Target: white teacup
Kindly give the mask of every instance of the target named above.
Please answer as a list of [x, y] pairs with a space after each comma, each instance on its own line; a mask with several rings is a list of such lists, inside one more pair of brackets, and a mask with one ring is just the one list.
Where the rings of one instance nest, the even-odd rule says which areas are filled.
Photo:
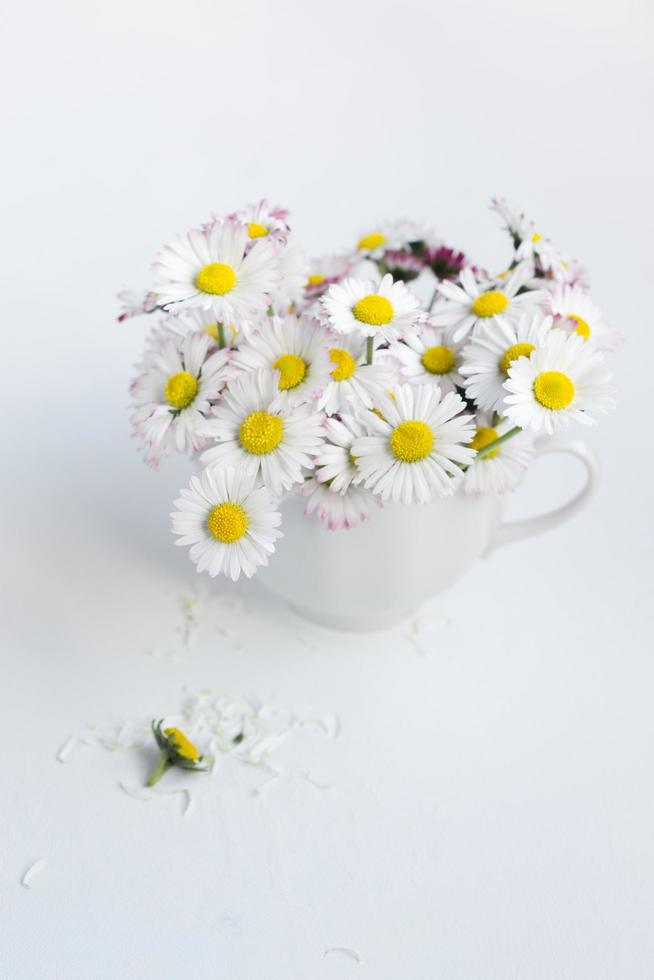
[[352, 530], [330, 531], [314, 517], [304, 517], [305, 499], [295, 494], [282, 505], [284, 536], [278, 543], [269, 565], [257, 573], [266, 588], [305, 618], [331, 628], [359, 631], [382, 629], [400, 622], [422, 603], [453, 585], [476, 559], [505, 544], [537, 534], [563, 523], [588, 501], [596, 482], [597, 470], [595, 455], [583, 442], [557, 437], [538, 442], [537, 453], [565, 452], [579, 458], [586, 468], [586, 483], [572, 499], [558, 509], [535, 518], [501, 524], [501, 516], [507, 501], [507, 496], [455, 494], [421, 506], [386, 505], [373, 513], [369, 521]]

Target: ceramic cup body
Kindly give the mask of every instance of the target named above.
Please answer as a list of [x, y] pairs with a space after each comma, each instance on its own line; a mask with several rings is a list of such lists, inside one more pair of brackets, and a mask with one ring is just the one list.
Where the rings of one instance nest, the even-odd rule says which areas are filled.
[[350, 630], [379, 630], [398, 623], [422, 603], [452, 586], [481, 555], [508, 543], [549, 530], [571, 517], [589, 498], [596, 481], [596, 463], [594, 455], [584, 443], [559, 437], [545, 440], [537, 445], [539, 455], [556, 452], [570, 453], [583, 463], [587, 474], [584, 486], [570, 501], [554, 511], [534, 518], [506, 524], [500, 522], [507, 498], [495, 495], [466, 495], [460, 490], [451, 497], [439, 498], [426, 505], [407, 506], [388, 504], [374, 511], [368, 521], [351, 530], [329, 531], [314, 517], [304, 517], [305, 500], [295, 494], [282, 504], [283, 535], [269, 564], [257, 573], [267, 589], [304, 617], [332, 628]]
[[284, 538], [280, 540], [270, 565], [260, 570], [259, 577], [268, 589], [306, 618], [333, 628], [357, 630], [374, 630], [395, 624], [413, 611], [424, 601], [450, 587], [487, 548], [496, 532], [505, 500], [494, 495], [476, 496], [457, 494], [420, 506], [387, 505], [374, 511], [368, 522], [350, 530], [330, 531], [314, 517], [304, 517], [305, 500], [293, 495], [282, 506]]

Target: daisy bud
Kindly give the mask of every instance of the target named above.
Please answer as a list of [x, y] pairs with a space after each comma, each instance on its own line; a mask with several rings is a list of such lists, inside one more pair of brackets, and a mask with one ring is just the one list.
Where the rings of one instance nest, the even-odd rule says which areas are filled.
[[201, 766], [202, 757], [194, 744], [179, 729], [172, 727], [162, 730], [162, 720], [152, 723], [152, 731], [161, 752], [159, 761], [146, 782], [146, 786], [151, 787], [155, 785], [168, 769], [174, 766], [195, 771], [208, 771], [208, 767]]

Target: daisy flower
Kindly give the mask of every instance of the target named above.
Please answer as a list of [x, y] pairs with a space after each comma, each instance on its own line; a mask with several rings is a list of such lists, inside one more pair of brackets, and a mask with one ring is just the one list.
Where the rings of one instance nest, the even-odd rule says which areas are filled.
[[505, 198], [495, 197], [491, 199], [490, 208], [500, 219], [505, 229], [511, 236], [516, 248], [524, 241], [534, 236], [541, 238], [536, 231], [534, 223], [525, 213], [520, 211]]
[[485, 322], [499, 325], [511, 321], [540, 299], [541, 293], [536, 290], [517, 295], [533, 271], [525, 266], [519, 266], [503, 281], [479, 283], [470, 268], [463, 269], [459, 278], [460, 285], [446, 281], [440, 282], [437, 287], [443, 299], [432, 315], [432, 323], [453, 330], [453, 341], [459, 341], [478, 325]]
[[[470, 494], [487, 493], [499, 494], [513, 491], [520, 483], [533, 458], [533, 437], [526, 433], [520, 432], [484, 455], [476, 457], [466, 470], [463, 480], [463, 491]], [[477, 452], [507, 433], [512, 427], [512, 423], [505, 419], [493, 427], [490, 417], [481, 415], [476, 418], [477, 427], [470, 445]]]
[[210, 311], [214, 321], [240, 325], [252, 317], [265, 312], [270, 302], [270, 293], [277, 283], [279, 275], [277, 249], [266, 239], [258, 240], [247, 250], [249, 239], [247, 226], [228, 221], [218, 221], [204, 229], [194, 229], [186, 235], [163, 247], [156, 259], [154, 269], [160, 304], [165, 307], [174, 304], [180, 309], [191, 307]]
[[577, 259], [568, 259], [560, 263], [560, 265], [554, 267], [546, 274], [546, 278], [562, 284], [566, 284], [572, 286], [577, 286], [583, 290], [589, 291], [590, 287], [590, 275], [587, 269]]
[[412, 242], [426, 241], [430, 234], [430, 230], [416, 222], [408, 220], [384, 221], [361, 236], [357, 244], [357, 251], [359, 255], [375, 259], [381, 258], [386, 250], [403, 250]]
[[141, 372], [130, 387], [135, 409], [131, 420], [137, 436], [144, 446], [146, 459], [150, 465], [157, 466], [160, 459], [174, 452], [195, 452], [205, 441], [201, 432], [212, 403], [218, 398], [228, 378], [228, 354], [224, 351], [217, 351], [207, 358], [211, 339], [205, 334], [195, 332], [181, 339], [164, 328], [157, 332], [145, 359]]
[[353, 441], [368, 434], [362, 421], [349, 414], [343, 414], [340, 419], [330, 418], [325, 421], [325, 429], [326, 441], [315, 460], [316, 471], [315, 478], [320, 483], [328, 484], [332, 491], [338, 493], [344, 492], [352, 485], [361, 481], [361, 474], [356, 465], [356, 460], [352, 453]]
[[518, 262], [527, 261], [533, 262], [537, 273], [552, 273], [556, 270], [564, 267], [570, 258], [564, 254], [548, 239], [541, 236], [538, 232], [534, 231], [531, 235], [522, 241], [516, 250], [515, 257]]
[[389, 250], [384, 252], [380, 262], [380, 268], [382, 268], [392, 276], [394, 280], [399, 280], [404, 282], [408, 282], [417, 278], [425, 268], [425, 263], [410, 250]]
[[504, 386], [509, 393], [505, 400], [505, 415], [513, 425], [535, 432], [544, 431], [549, 434], [566, 425], [573, 419], [588, 424], [594, 424], [596, 413], [605, 412], [614, 407], [613, 388], [610, 383], [610, 375], [605, 367], [603, 355], [585, 342], [582, 336], [568, 334], [560, 330], [552, 330], [546, 338], [543, 345], [532, 352], [529, 358], [520, 357], [509, 367], [508, 378]]
[[443, 328], [431, 326], [428, 322], [420, 325], [413, 331], [408, 333], [402, 338], [403, 342], [396, 342], [391, 347], [391, 352], [400, 363], [402, 375], [406, 381], [418, 385], [437, 385], [443, 394], [452, 391], [459, 387], [463, 387], [463, 380], [459, 371], [460, 363], [460, 348], [447, 337]]
[[191, 545], [190, 558], [197, 566], [197, 572], [208, 571], [212, 578], [221, 572], [236, 581], [241, 573], [250, 578], [259, 566], [268, 565], [268, 558], [275, 550], [275, 541], [283, 535], [278, 529], [282, 519], [268, 489], [256, 485], [255, 476], [230, 468], [206, 468], [200, 477], [194, 476], [175, 502], [176, 509], [172, 514], [172, 531], [177, 537], [176, 544], [182, 546]]
[[234, 358], [235, 367], [249, 371], [267, 367], [279, 371], [278, 394], [273, 406], [291, 409], [300, 404], [315, 401], [329, 382], [331, 364], [328, 352], [328, 338], [326, 329], [316, 320], [308, 315], [304, 315], [299, 319], [293, 313], [282, 318], [272, 317], [251, 334], [247, 345], [240, 348]]
[[379, 416], [370, 411], [366, 420], [375, 434], [355, 439], [351, 448], [365, 486], [385, 500], [407, 504], [428, 502], [435, 497], [451, 494], [462, 472], [458, 464], [469, 465], [476, 453], [468, 444], [475, 434], [471, 416], [459, 414], [466, 405], [459, 395], [451, 392], [441, 398], [438, 387], [403, 384], [396, 387], [392, 397], [386, 395], [376, 403]]
[[313, 469], [313, 458], [320, 450], [324, 441], [322, 414], [312, 413], [304, 406], [296, 408], [290, 413], [278, 405], [280, 372], [260, 369], [242, 375], [229, 385], [211, 418], [204, 424], [203, 433], [218, 443], [203, 453], [202, 462], [208, 465], [232, 466], [253, 477], [260, 474], [262, 482], [277, 495], [304, 480], [304, 469]]
[[331, 368], [328, 380], [317, 406], [329, 414], [351, 411], [354, 405], [359, 405], [367, 408], [372, 406], [376, 397], [393, 386], [396, 379], [396, 371], [392, 360], [388, 357], [378, 358], [371, 364], [367, 363], [365, 338], [352, 334], [332, 337], [328, 352]]
[[547, 238], [538, 231], [533, 220], [501, 198], [493, 198], [490, 206], [501, 219], [513, 242], [515, 250], [515, 257], [518, 262], [528, 261], [534, 263], [538, 274], [543, 275], [547, 278], [559, 279], [563, 277], [565, 268], [573, 261], [563, 253]]
[[268, 238], [282, 244], [286, 243], [290, 229], [287, 223], [288, 211], [277, 207], [272, 207], [263, 199], [255, 204], [251, 204], [229, 216], [230, 219], [247, 227], [249, 240], [254, 241], [263, 238]]
[[187, 770], [199, 772], [206, 772], [210, 768], [199, 764], [204, 760], [197, 748], [180, 729], [173, 727], [162, 729], [163, 719], [157, 722], [152, 721], [151, 726], [154, 737], [161, 752], [159, 760], [146, 782], [144, 786], [153, 787], [171, 767], [176, 766]]
[[474, 401], [481, 411], [498, 411], [501, 415], [507, 392], [504, 386], [510, 366], [520, 357], [529, 357], [534, 350], [541, 345], [553, 322], [551, 317], [537, 313], [525, 314], [515, 323], [506, 322], [485, 324], [480, 327], [471, 341], [463, 348], [460, 372], [465, 378], [466, 395]]
[[464, 267], [469, 264], [464, 253], [443, 245], [432, 245], [428, 244], [420, 254], [425, 263], [439, 280], [448, 279], [456, 279]]
[[313, 300], [319, 297], [332, 285], [339, 282], [351, 274], [353, 263], [351, 256], [332, 255], [310, 260], [305, 287], [305, 296], [307, 300]]
[[308, 497], [304, 513], [307, 517], [315, 513], [319, 520], [330, 530], [340, 530], [354, 528], [368, 519], [373, 508], [380, 505], [379, 499], [363, 487], [352, 485], [344, 492], [336, 492], [329, 486], [312, 479], [306, 482], [301, 492]]
[[554, 326], [570, 333], [576, 333], [602, 351], [612, 351], [618, 346], [621, 338], [617, 330], [612, 329], [605, 323], [600, 309], [587, 292], [578, 286], [559, 285], [546, 293], [545, 306], [547, 310], [554, 318]]
[[421, 314], [419, 302], [402, 282], [393, 282], [392, 275], [386, 274], [379, 283], [349, 278], [342, 283], [331, 286], [321, 301], [325, 312], [333, 328], [339, 333], [356, 332], [363, 336], [380, 337], [391, 340], [403, 331], [411, 328]]

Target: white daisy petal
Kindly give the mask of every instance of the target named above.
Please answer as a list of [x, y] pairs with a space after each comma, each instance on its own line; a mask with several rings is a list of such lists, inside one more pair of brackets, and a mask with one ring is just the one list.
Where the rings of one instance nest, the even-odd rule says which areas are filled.
[[505, 400], [505, 414], [512, 424], [531, 431], [551, 434], [574, 420], [586, 424], [594, 424], [596, 414], [608, 411], [615, 406], [613, 387], [601, 353], [588, 344], [581, 336], [553, 328], [541, 346], [535, 349], [528, 358], [522, 356], [510, 366], [504, 387], [508, 393]]
[[620, 333], [606, 324], [600, 309], [586, 290], [579, 286], [554, 284], [552, 288], [545, 293], [544, 308], [552, 317], [556, 328], [581, 336], [592, 346], [603, 351], [613, 351], [618, 347], [622, 339]]
[[326, 329], [315, 319], [307, 315], [300, 317], [293, 314], [282, 317], [269, 317], [255, 330], [250, 333], [247, 344], [242, 346], [234, 357], [234, 366], [245, 372], [265, 368], [279, 370], [278, 393], [274, 402], [275, 407], [290, 409], [302, 404], [315, 402], [328, 384], [330, 376], [329, 339]]
[[461, 361], [460, 346], [454, 343], [446, 330], [442, 327], [434, 327], [427, 321], [404, 335], [400, 341], [391, 345], [391, 352], [400, 364], [400, 369], [403, 379], [415, 385], [436, 386], [445, 394], [449, 391], [455, 391], [457, 387], [463, 387], [463, 379], [459, 371]]
[[504, 386], [509, 368], [518, 357], [529, 357], [532, 351], [542, 344], [552, 326], [552, 318], [537, 314], [524, 314], [517, 322], [488, 323], [480, 326], [471, 340], [462, 351], [460, 373], [465, 379], [466, 396], [473, 400], [481, 411], [496, 411], [502, 414], [507, 391]]
[[457, 463], [465, 465], [471, 462], [476, 452], [468, 446], [475, 432], [469, 416], [460, 414], [465, 405], [459, 395], [449, 392], [442, 400], [438, 387], [403, 384], [394, 389], [394, 399], [387, 397], [380, 401], [377, 407], [384, 419], [385, 435], [363, 436], [354, 439], [351, 449], [364, 486], [386, 500], [408, 504], [429, 502], [433, 497], [451, 494], [462, 471]]
[[[273, 552], [275, 541], [283, 535], [278, 529], [281, 522], [281, 516], [268, 490], [257, 485], [254, 477], [246, 477], [232, 468], [219, 471], [205, 469], [200, 477], [193, 477], [189, 486], [175, 504], [177, 509], [171, 514], [173, 534], [177, 536], [177, 544], [186, 545], [191, 544], [190, 557], [196, 563], [198, 571], [208, 571], [212, 577], [224, 573], [236, 581], [242, 571], [249, 578], [258, 566], [267, 564], [269, 554]], [[194, 510], [187, 510], [190, 502]]]
[[312, 412], [305, 406], [299, 406], [290, 415], [288, 408], [279, 406], [279, 372], [263, 368], [244, 372], [231, 384], [202, 431], [207, 438], [215, 440], [215, 444], [204, 452], [201, 459], [207, 465], [243, 467], [246, 473], [255, 476], [260, 473], [264, 484], [277, 495], [303, 481], [303, 468], [313, 469], [313, 459], [324, 443], [323, 418], [322, 413]]
[[[463, 481], [463, 491], [468, 494], [482, 494], [486, 493], [501, 494], [512, 491], [517, 488], [533, 458], [534, 448], [534, 440], [530, 434], [522, 431], [486, 454], [477, 456], [467, 468]], [[471, 444], [478, 451], [512, 430], [512, 422], [506, 419], [492, 426], [492, 416], [481, 414], [476, 419], [477, 430]]]
[[372, 365], [367, 363], [366, 339], [357, 334], [331, 335], [328, 352], [330, 364], [330, 371], [328, 380], [317, 406], [329, 414], [342, 413], [349, 413], [360, 406], [371, 407], [376, 397], [393, 387], [397, 380], [397, 371], [395, 361], [384, 351], [375, 352]]
[[229, 365], [230, 355], [227, 350], [217, 350], [206, 333], [191, 332], [183, 335], [164, 327], [155, 330], [138, 375], [130, 387], [134, 409], [131, 420], [137, 437], [143, 446], [147, 463], [154, 466], [163, 458], [174, 452], [196, 452], [205, 441], [202, 430], [212, 406], [219, 398], [231, 374]]
[[346, 490], [339, 492], [332, 487], [314, 480], [308, 480], [301, 491], [308, 497], [304, 515], [309, 516], [315, 513], [319, 520], [330, 530], [341, 530], [352, 529], [367, 520], [375, 506], [380, 506], [382, 502], [367, 489], [350, 484]]
[[236, 323], [237, 327], [246, 327], [250, 319], [264, 313], [270, 302], [270, 296], [279, 279], [278, 253], [273, 243], [263, 238], [251, 245], [247, 226], [228, 220], [218, 220], [205, 229], [195, 230], [162, 248], [154, 263], [155, 283], [160, 305], [180, 311], [187, 309], [206, 310], [220, 323]]
[[474, 329], [483, 324], [499, 324], [513, 321], [541, 300], [543, 294], [536, 289], [519, 292], [529, 276], [531, 268], [520, 266], [513, 270], [506, 281], [499, 279], [494, 281], [476, 278], [471, 268], [467, 267], [462, 270], [459, 277], [460, 288], [449, 282], [440, 282], [437, 287], [442, 297], [431, 317], [432, 325], [445, 327], [452, 331], [453, 342], [459, 342]]
[[360, 336], [392, 340], [411, 327], [421, 316], [419, 302], [402, 282], [393, 282], [392, 276], [386, 274], [379, 284], [364, 280], [348, 279], [341, 284], [331, 286], [321, 301], [324, 313], [332, 327], [338, 333], [345, 334], [354, 333]]

